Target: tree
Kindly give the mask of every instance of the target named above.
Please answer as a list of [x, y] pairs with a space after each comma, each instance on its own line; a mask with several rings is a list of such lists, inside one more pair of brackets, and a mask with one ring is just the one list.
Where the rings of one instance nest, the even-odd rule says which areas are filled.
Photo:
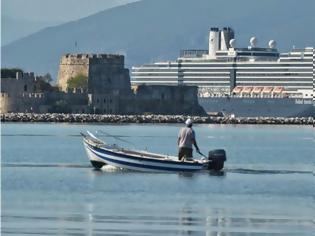
[[53, 80], [50, 74], [51, 73], [48, 73], [43, 76], [42, 77], [43, 81], [45, 81], [47, 83], [51, 83]]
[[57, 88], [59, 87], [52, 86], [51, 82], [53, 81], [51, 75], [48, 73], [43, 76], [37, 76], [36, 79], [36, 91], [39, 92], [51, 92], [60, 90]]
[[39, 92], [50, 92], [55, 91], [54, 87], [48, 82], [47, 83], [43, 77], [37, 77], [36, 84], [36, 91]]
[[74, 77], [71, 77], [67, 82], [67, 87], [71, 89], [77, 88], [81, 88], [86, 89], [88, 85], [88, 80], [87, 76], [80, 74]]
[[16, 78], [16, 73], [19, 72], [23, 73], [23, 70], [19, 68], [1, 68], [1, 78]]

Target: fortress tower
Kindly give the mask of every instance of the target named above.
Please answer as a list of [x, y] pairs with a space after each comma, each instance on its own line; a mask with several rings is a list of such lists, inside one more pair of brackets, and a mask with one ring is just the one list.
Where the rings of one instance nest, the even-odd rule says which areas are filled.
[[85, 75], [88, 79], [88, 93], [94, 93], [92, 94], [103, 93], [119, 93], [121, 92], [126, 93], [130, 93], [130, 85], [129, 70], [124, 67], [124, 56], [120, 55], [104, 54], [65, 54], [61, 59], [59, 68], [58, 79], [58, 84], [62, 91], [68, 91], [67, 82], [69, 79], [78, 75]]

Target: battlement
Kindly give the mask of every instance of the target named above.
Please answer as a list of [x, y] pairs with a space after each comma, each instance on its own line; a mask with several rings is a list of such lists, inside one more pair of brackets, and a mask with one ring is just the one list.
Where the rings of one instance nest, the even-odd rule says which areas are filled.
[[23, 99], [44, 99], [45, 97], [44, 93], [23, 93], [22, 92], [21, 97], [23, 97]]
[[16, 74], [16, 78], [17, 80], [22, 79], [33, 79], [34, 81], [35, 77], [34, 72], [17, 72]]
[[112, 59], [117, 59], [124, 58], [124, 56], [123, 55], [115, 54], [67, 54], [62, 57], [69, 58], [75, 58], [79, 59], [90, 58], [95, 58]]
[[124, 64], [124, 57], [123, 55], [111, 54], [67, 54], [63, 56], [62, 56], [60, 65], [79, 65], [86, 64], [84, 65], [91, 64], [104, 64], [119, 65], [123, 66]]

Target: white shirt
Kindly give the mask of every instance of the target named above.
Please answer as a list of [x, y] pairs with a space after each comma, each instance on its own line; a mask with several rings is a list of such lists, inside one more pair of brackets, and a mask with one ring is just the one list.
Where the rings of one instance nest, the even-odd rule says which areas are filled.
[[181, 129], [178, 135], [179, 141], [179, 145], [180, 149], [181, 147], [192, 148], [193, 142], [194, 139], [195, 141], [195, 133], [193, 129], [188, 127], [185, 127]]

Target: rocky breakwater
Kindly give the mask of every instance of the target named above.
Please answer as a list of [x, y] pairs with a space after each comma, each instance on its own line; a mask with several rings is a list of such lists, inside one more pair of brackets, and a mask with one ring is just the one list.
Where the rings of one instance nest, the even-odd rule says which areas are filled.
[[[55, 122], [78, 123], [183, 123], [189, 116], [177, 115], [107, 115], [85, 114], [62, 114], [48, 113], [44, 114], [24, 113], [8, 113], [4, 114], [1, 114], [1, 122]], [[308, 117], [302, 118], [258, 117], [253, 118], [241, 117], [230, 117], [208, 116], [200, 117], [202, 116], [190, 116], [194, 123], [203, 124], [245, 124], [278, 125], [314, 125], [314, 118]]]

